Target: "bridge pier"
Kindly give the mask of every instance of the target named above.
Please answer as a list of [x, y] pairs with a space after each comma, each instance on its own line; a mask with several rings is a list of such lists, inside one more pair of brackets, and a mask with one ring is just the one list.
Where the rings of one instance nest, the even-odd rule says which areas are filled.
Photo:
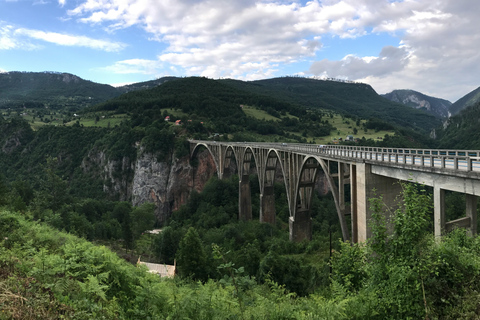
[[445, 216], [445, 190], [437, 186], [434, 186], [434, 192], [433, 196], [434, 204], [434, 233], [435, 237], [439, 238], [445, 230], [446, 225]]
[[477, 233], [477, 197], [473, 195], [467, 194], [466, 195], [466, 216], [471, 219], [470, 220], [470, 224], [469, 231], [472, 236], [475, 236]]
[[402, 190], [401, 186], [397, 179], [387, 177], [374, 174], [371, 171], [371, 165], [364, 163], [357, 163], [355, 173], [356, 171], [356, 185], [354, 189], [356, 189], [355, 199], [357, 199], [356, 226], [355, 234], [358, 242], [363, 242], [371, 237], [371, 217], [372, 211], [369, 199], [381, 196], [384, 204], [386, 223], [387, 221], [387, 228], [391, 231], [392, 228], [390, 223], [391, 219], [391, 214], [395, 211], [398, 206], [398, 196], [401, 194]]
[[239, 219], [246, 221], [252, 219], [252, 209], [251, 190], [250, 186], [249, 175], [242, 175], [239, 181]]
[[276, 220], [275, 202], [274, 191], [274, 186], [264, 186], [263, 192], [260, 196], [260, 222], [275, 224]]
[[289, 219], [289, 227], [290, 233], [289, 237], [290, 241], [299, 242], [306, 240], [310, 241], [312, 236], [312, 224], [310, 210], [297, 210], [295, 217], [291, 216]]

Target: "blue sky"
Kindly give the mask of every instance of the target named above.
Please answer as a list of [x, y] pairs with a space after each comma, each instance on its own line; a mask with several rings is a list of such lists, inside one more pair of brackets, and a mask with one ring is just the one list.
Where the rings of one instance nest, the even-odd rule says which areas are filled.
[[205, 76], [211, 78], [229, 78], [252, 80], [288, 75], [324, 78], [338, 78], [368, 83], [380, 94], [396, 89], [412, 89], [454, 102], [480, 85], [480, 26], [477, 22], [480, 8], [469, 0], [326, 0], [322, 1], [186, 0], [0, 0], [0, 72], [13, 71], [52, 71], [73, 73], [87, 80], [115, 85], [150, 80], [164, 76]]

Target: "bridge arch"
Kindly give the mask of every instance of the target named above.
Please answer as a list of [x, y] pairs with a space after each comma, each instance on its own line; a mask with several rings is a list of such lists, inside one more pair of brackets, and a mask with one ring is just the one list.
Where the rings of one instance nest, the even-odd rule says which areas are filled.
[[275, 197], [274, 190], [275, 178], [278, 168], [280, 169], [284, 181], [284, 185], [286, 189], [287, 203], [290, 203], [290, 196], [288, 192], [288, 185], [286, 179], [286, 174], [279, 151], [275, 149], [269, 149], [266, 153], [266, 155], [261, 167], [261, 172], [259, 172], [259, 180], [261, 184], [260, 195], [260, 222], [264, 222], [272, 224], [276, 224]]
[[[253, 161], [254, 166], [257, 173], [260, 177], [259, 160], [254, 148], [247, 146], [249, 147], [242, 148], [239, 154], [238, 163], [239, 189], [239, 220], [252, 220], [252, 202], [251, 197], [250, 174], [251, 170]], [[261, 190], [261, 183], [259, 178], [259, 186]]]
[[321, 170], [324, 174], [327, 180], [328, 186], [333, 195], [337, 213], [341, 228], [342, 234], [344, 240], [349, 240], [350, 236], [345, 217], [345, 209], [343, 195], [341, 195], [339, 189], [343, 189], [343, 164], [339, 163], [339, 170], [338, 174], [340, 187], [337, 187], [333, 178], [330, 172], [328, 164], [321, 158], [317, 156], [306, 156], [301, 164], [299, 171], [298, 180], [296, 181], [293, 202], [290, 215], [290, 232], [292, 240], [310, 239], [312, 234], [311, 227], [311, 206], [317, 177]]
[[230, 175], [235, 173], [235, 170], [234, 172], [230, 172], [230, 171], [232, 164], [232, 160], [235, 167], [235, 169], [238, 174], [239, 170], [239, 167], [238, 152], [236, 152], [236, 149], [231, 145], [227, 145], [221, 156], [224, 159], [223, 164], [223, 168], [222, 170], [224, 175]]
[[194, 147], [192, 148], [190, 158], [194, 159], [201, 148], [204, 147], [206, 148], [212, 157], [216, 168], [218, 177], [221, 179], [222, 177], [222, 170], [219, 164], [219, 159], [218, 155], [213, 152], [209, 146], [205, 143], [196, 143]]

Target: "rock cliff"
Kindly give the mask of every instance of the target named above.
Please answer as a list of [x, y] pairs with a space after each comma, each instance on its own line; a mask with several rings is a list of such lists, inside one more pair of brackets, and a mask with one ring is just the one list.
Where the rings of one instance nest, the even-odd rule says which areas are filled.
[[140, 151], [135, 161], [125, 158], [116, 161], [108, 160], [103, 152], [96, 152], [90, 155], [82, 165], [85, 170], [92, 170], [94, 164], [101, 169], [104, 182], [104, 191], [112, 197], [124, 201], [131, 201], [133, 206], [137, 206], [149, 201], [156, 205], [156, 217], [161, 224], [169, 217], [171, 213], [185, 203], [193, 190], [200, 192], [205, 184], [216, 172], [215, 164], [207, 151], [198, 153], [196, 160], [191, 162], [188, 156], [181, 158], [177, 158], [172, 155], [166, 161], [160, 162], [154, 155]]

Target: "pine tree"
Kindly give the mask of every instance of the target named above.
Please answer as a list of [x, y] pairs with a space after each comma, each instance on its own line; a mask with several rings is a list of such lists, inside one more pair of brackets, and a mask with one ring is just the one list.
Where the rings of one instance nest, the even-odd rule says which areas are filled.
[[190, 277], [195, 280], [206, 280], [207, 276], [206, 268], [207, 266], [207, 257], [201, 240], [195, 228], [190, 227], [186, 234], [180, 243], [179, 249], [177, 253], [177, 268], [179, 276]]

